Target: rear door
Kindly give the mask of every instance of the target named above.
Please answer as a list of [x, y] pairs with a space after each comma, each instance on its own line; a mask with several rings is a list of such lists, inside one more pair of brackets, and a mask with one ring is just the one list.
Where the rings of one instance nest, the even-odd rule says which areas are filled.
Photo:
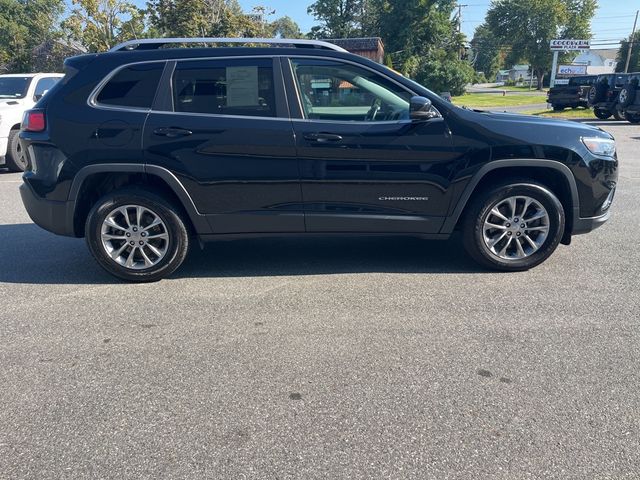
[[279, 62], [267, 57], [192, 59], [174, 62], [164, 76], [164, 95], [159, 96], [145, 126], [144, 143], [147, 162], [164, 167], [174, 172], [190, 194], [199, 213], [207, 215], [213, 233], [304, 232], [304, 217], [293, 131], [287, 109]]
[[307, 231], [315, 232], [359, 232], [438, 233], [449, 208], [449, 182], [454, 164], [461, 155], [454, 151], [448, 126], [442, 117], [416, 122], [409, 121], [409, 102], [414, 93], [374, 70], [346, 60], [303, 57], [291, 59], [284, 69], [293, 113], [298, 155], [300, 159], [302, 188], [305, 205]]

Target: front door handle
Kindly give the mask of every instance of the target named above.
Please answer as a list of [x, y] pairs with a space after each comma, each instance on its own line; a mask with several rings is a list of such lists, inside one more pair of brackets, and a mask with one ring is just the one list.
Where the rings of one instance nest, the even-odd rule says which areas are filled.
[[313, 134], [308, 134], [304, 136], [306, 140], [318, 143], [324, 143], [339, 142], [343, 140], [342, 136], [336, 134], [322, 133], [311, 133]]
[[188, 136], [192, 135], [192, 131], [186, 129], [170, 127], [160, 127], [153, 131], [154, 135], [167, 137], [170, 138], [176, 138], [181, 137]]

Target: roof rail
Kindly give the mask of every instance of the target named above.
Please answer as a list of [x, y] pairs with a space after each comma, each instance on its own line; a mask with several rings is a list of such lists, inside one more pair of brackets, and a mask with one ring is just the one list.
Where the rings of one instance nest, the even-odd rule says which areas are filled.
[[215, 44], [219, 43], [236, 44], [261, 44], [291, 46], [298, 48], [314, 48], [332, 50], [342, 52], [348, 52], [344, 49], [336, 45], [326, 42], [314, 40], [298, 39], [255, 38], [203, 38], [167, 38], [145, 39], [132, 40], [117, 45], [110, 49], [109, 52], [122, 51], [157, 49], [170, 44]]

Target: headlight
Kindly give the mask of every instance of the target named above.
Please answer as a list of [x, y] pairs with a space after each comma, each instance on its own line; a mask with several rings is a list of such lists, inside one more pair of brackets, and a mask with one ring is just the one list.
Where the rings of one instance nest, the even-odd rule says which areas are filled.
[[582, 141], [583, 143], [590, 152], [596, 155], [603, 156], [612, 157], [615, 155], [616, 151], [615, 141], [610, 139], [594, 137], [592, 138], [584, 138], [583, 136]]

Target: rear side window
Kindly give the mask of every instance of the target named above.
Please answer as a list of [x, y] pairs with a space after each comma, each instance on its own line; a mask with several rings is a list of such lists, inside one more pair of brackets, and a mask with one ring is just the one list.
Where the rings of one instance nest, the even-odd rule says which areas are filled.
[[61, 78], [55, 77], [46, 77], [39, 80], [37, 84], [34, 92], [36, 99], [40, 98], [54, 86]]
[[203, 60], [178, 62], [172, 80], [172, 91], [174, 111], [184, 113], [217, 114], [245, 116], [276, 117], [276, 111], [272, 59], [234, 59], [232, 60]]
[[165, 65], [164, 62], [156, 62], [129, 66], [121, 70], [111, 78], [97, 96], [96, 101], [99, 104], [113, 106], [150, 109], [152, 105], [160, 78]]

